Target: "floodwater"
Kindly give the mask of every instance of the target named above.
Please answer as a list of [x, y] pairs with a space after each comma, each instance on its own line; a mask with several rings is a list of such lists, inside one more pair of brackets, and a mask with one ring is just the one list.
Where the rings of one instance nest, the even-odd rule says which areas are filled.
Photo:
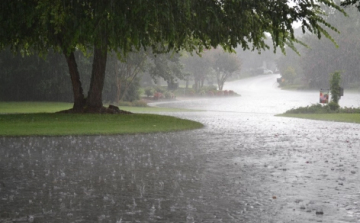
[[[201, 109], [206, 111], [198, 112], [174, 113], [170, 115], [199, 121], [205, 124], [205, 129], [172, 133], [123, 136], [46, 137], [0, 138], [0, 222], [214, 222], [360, 222], [360, 139], [360, 124], [305, 120], [279, 117], [273, 115], [294, 107], [309, 105], [318, 101], [318, 92], [293, 92], [279, 90], [276, 86], [276, 75], [268, 75], [227, 83], [224, 88], [235, 90], [241, 97], [187, 100], [157, 105]], [[360, 95], [345, 92], [345, 96], [340, 101], [341, 106], [359, 106]]]

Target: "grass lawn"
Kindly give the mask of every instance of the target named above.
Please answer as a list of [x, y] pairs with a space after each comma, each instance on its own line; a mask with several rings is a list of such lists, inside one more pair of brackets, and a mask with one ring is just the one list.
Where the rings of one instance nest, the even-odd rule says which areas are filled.
[[[36, 102], [0, 102], [0, 136], [49, 136], [72, 135], [98, 135], [121, 134], [151, 133], [158, 132], [164, 132], [186, 130], [194, 129], [204, 127], [201, 123], [169, 116], [165, 116], [153, 114], [140, 114], [122, 115], [100, 114], [59, 114], [54, 112], [71, 108], [72, 104], [68, 103]], [[183, 111], [178, 109], [155, 108], [149, 107], [144, 108], [132, 107], [121, 107], [122, 110], [126, 110], [132, 112], [154, 112]]]
[[[28, 113], [53, 113], [58, 111], [70, 109], [73, 105], [72, 103], [50, 102], [0, 102], [0, 114]], [[121, 110], [129, 111], [135, 113], [146, 113], [169, 112], [186, 112], [193, 111], [195, 110], [183, 109], [172, 108], [152, 107], [138, 107], [120, 106]]]
[[278, 115], [276, 116], [286, 117], [301, 118], [306, 119], [319, 120], [330, 121], [343, 122], [356, 123], [360, 123], [360, 113], [326, 113], [324, 114], [284, 114]]

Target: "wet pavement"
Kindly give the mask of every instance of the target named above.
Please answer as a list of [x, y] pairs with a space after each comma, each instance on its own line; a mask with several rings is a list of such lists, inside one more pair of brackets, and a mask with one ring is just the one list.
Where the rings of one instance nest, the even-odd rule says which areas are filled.
[[[199, 121], [205, 124], [205, 128], [196, 130], [172, 133], [123, 136], [41, 137], [0, 138], [0, 222], [209, 222], [360, 222], [360, 125], [356, 124], [293, 119], [273, 116], [290, 108], [317, 103], [318, 92], [294, 92], [282, 91], [276, 88], [276, 75], [268, 75], [225, 84], [225, 88], [232, 89], [241, 94], [241, 97], [214, 99], [200, 99], [176, 102], [157, 106], [187, 107], [206, 110], [202, 112], [171, 113], [175, 116]], [[340, 102], [342, 106], [358, 106], [360, 95], [346, 93]]]

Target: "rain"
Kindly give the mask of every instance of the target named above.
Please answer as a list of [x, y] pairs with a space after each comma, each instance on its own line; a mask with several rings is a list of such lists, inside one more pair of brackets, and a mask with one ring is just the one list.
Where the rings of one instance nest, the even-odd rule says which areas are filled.
[[[225, 87], [236, 91], [241, 97], [183, 100], [151, 104], [157, 106], [188, 108], [202, 110], [193, 112], [173, 112], [171, 115], [204, 123], [206, 127], [196, 130], [168, 133], [107, 136], [25, 137], [0, 137], [0, 211], [0, 222], [175, 222], [360, 222], [359, 157], [359, 136], [360, 128], [358, 124], [296, 119], [273, 116], [291, 108], [317, 102], [318, 91], [299, 92], [282, 90], [277, 87], [278, 74], [270, 74], [225, 83]], [[340, 102], [341, 106], [359, 106], [359, 96], [355, 93], [348, 93]]]
[[[359, 1], [346, 1], [348, 17], [335, 4], [345, 1], [295, 1], [283, 1], [215, 1], [211, 4], [207, 1], [36, 1], [5, 1], [0, 8], [2, 22], [0, 64], [0, 102], [73, 102], [75, 107], [67, 112], [101, 113], [110, 111], [102, 105], [110, 103], [120, 107], [142, 102], [144, 106], [176, 108], [170, 112], [155, 112], [203, 123], [204, 128], [175, 132], [121, 135], [16, 136], [12, 137], [0, 136], [0, 223], [132, 223], [136, 222], [225, 223], [360, 222], [360, 124], [353, 123], [300, 119], [278, 116], [290, 109], [319, 103], [319, 89], [329, 90], [329, 74], [339, 72], [342, 76], [341, 89], [346, 91], [338, 104], [343, 108], [360, 108], [359, 23], [359, 9], [348, 6]], [[139, 87], [150, 101], [140, 101]], [[221, 46], [232, 55], [214, 46]], [[298, 27], [291, 28], [294, 21]]]

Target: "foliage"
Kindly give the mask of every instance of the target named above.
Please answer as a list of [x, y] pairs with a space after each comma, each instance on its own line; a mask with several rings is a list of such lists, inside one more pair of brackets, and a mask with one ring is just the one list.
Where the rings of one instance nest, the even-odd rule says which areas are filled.
[[204, 85], [205, 80], [210, 80], [212, 72], [211, 71], [210, 62], [208, 56], [209, 55], [205, 52], [201, 57], [201, 55], [193, 54], [186, 54], [182, 57], [182, 61], [184, 65], [185, 72], [189, 73], [194, 81], [193, 89], [196, 91], [203, 87]]
[[344, 6], [355, 5], [360, 12], [360, 1], [358, 0], [343, 0], [342, 2], [341, 0], [341, 5]]
[[[282, 87], [291, 85], [295, 84], [298, 85], [303, 84], [302, 80], [304, 76], [303, 73], [302, 68], [300, 64], [301, 57], [292, 50], [291, 49], [287, 49], [286, 51], [286, 55], [280, 55], [276, 60], [276, 64], [279, 71], [279, 72], [284, 79], [285, 80], [290, 80], [290, 81], [282, 83], [281, 82]], [[302, 53], [302, 48], [300, 48], [298, 52]], [[292, 71], [288, 70], [290, 68]]]
[[[330, 87], [331, 97], [331, 101], [338, 105], [338, 103], [340, 99], [340, 87], [341, 77], [340, 72], [337, 71], [329, 75], [331, 76], [330, 81]], [[333, 107], [335, 107], [334, 105]]]
[[239, 58], [234, 54], [227, 53], [220, 49], [214, 49], [207, 52], [209, 60], [210, 67], [214, 70], [216, 77], [218, 88], [222, 92], [225, 81], [229, 78], [236, 72], [240, 70], [241, 66], [241, 62]]
[[159, 77], [163, 78], [166, 82], [170, 83], [170, 84], [175, 82], [175, 80], [180, 79], [184, 79], [185, 75], [182, 70], [183, 66], [180, 62], [180, 56], [182, 56], [178, 53], [172, 52], [174, 53], [160, 54], [149, 54], [150, 56], [149, 57], [152, 63], [149, 64], [149, 72], [152, 78], [157, 82], [156, 78]]
[[149, 87], [145, 89], [145, 94], [147, 97], [151, 97], [149, 96], [153, 95], [153, 93], [154, 93], [152, 88]]
[[128, 80], [126, 80], [121, 84], [127, 87], [125, 88], [121, 88], [121, 90], [122, 100], [131, 102], [140, 99], [140, 95], [139, 88], [140, 87], [138, 78], [134, 78], [136, 79]]
[[284, 72], [282, 73], [282, 77], [287, 81], [292, 84], [293, 84], [295, 79], [297, 75], [295, 70], [292, 66], [288, 66]]
[[155, 92], [153, 96], [153, 98], [156, 100], [165, 98], [164, 97], [164, 95], [160, 92]]
[[35, 55], [23, 57], [19, 54], [15, 55], [12, 54], [9, 49], [7, 49], [0, 52], [0, 100], [5, 101], [66, 101], [71, 102], [71, 88], [70, 81], [64, 58], [60, 55], [50, 51], [45, 60], [42, 59]]
[[323, 114], [283, 114], [279, 116], [287, 117], [302, 118], [306, 119], [319, 120], [330, 121], [343, 122], [356, 123], [360, 123], [360, 115], [359, 113], [355, 114], [341, 113], [331, 113], [325, 114], [321, 113]]
[[322, 104], [312, 104], [311, 106], [301, 107], [291, 109], [285, 112], [285, 114], [298, 114], [315, 113], [328, 113], [329, 111], [328, 106], [326, 105], [323, 106]]
[[289, 110], [284, 113], [286, 114], [314, 114], [333, 113], [360, 113], [360, 108], [353, 108], [347, 107], [341, 108], [337, 103], [331, 102], [325, 105], [319, 104], [313, 104], [310, 106], [294, 108]]
[[330, 41], [324, 40], [319, 41], [315, 36], [305, 35], [300, 38], [302, 42], [307, 42], [308, 48], [299, 48], [300, 57], [289, 51], [287, 51], [287, 55], [280, 58], [277, 63], [278, 67], [282, 75], [287, 66], [292, 66], [295, 70], [300, 79], [295, 80], [297, 84], [302, 84], [307, 88], [317, 89], [322, 88], [328, 88], [328, 74], [338, 70], [342, 70], [342, 84], [347, 88], [356, 86], [360, 86], [360, 69], [358, 56], [360, 52], [360, 35], [359, 28], [360, 26], [359, 13], [357, 9], [353, 7], [347, 7], [346, 11], [349, 16], [345, 17], [337, 11], [329, 11], [328, 16], [324, 16], [324, 19], [328, 22], [338, 27], [341, 34], [335, 33], [332, 35], [337, 44], [337, 46]]
[[[107, 50], [126, 54], [135, 49], [150, 47], [156, 52], [185, 49], [187, 51], [201, 50], [222, 45], [225, 50], [230, 51], [239, 45], [244, 49], [251, 49], [264, 50], [270, 48], [265, 42], [267, 32], [272, 36], [273, 46], [283, 49], [287, 43], [291, 48], [297, 41], [294, 37], [293, 22], [298, 21], [301, 25], [303, 32], [307, 31], [313, 33], [319, 37], [324, 36], [331, 38], [325, 27], [336, 29], [323, 19], [324, 12], [319, 6], [324, 5], [340, 11], [342, 10], [331, 0], [308, 1], [296, 0], [292, 1], [295, 5], [287, 4], [291, 1], [275, 1], [271, 0], [257, 1], [230, 1], [224, 0], [214, 1], [173, 0], [151, 1], [138, 1], [88, 0], [84, 1], [38, 0], [32, 1], [22, 0], [3, 0], [0, 4], [0, 47], [9, 46], [13, 49], [21, 49], [23, 53], [30, 48], [43, 54], [47, 53], [49, 48], [64, 53], [68, 65], [73, 87], [74, 103], [74, 110], [82, 112], [85, 107], [93, 111], [98, 110], [102, 107], [102, 93], [104, 85]], [[93, 50], [93, 63], [88, 94], [84, 95], [75, 58], [73, 54], [76, 49]]]
[[[107, 79], [105, 85], [110, 86], [110, 89], [116, 89], [116, 91], [114, 90], [110, 93], [115, 97], [111, 97], [112, 101], [118, 104], [120, 100], [130, 101], [137, 100], [139, 97], [138, 89], [133, 89], [139, 87], [139, 77], [141, 73], [145, 72], [146, 68], [148, 64], [148, 52], [141, 50], [137, 51], [131, 52], [124, 57], [120, 57], [114, 53], [110, 54], [107, 63], [106, 69]], [[106, 92], [108, 89], [103, 90]]]
[[329, 109], [332, 111], [336, 111], [340, 108], [339, 104], [334, 101], [330, 101], [328, 104]]

